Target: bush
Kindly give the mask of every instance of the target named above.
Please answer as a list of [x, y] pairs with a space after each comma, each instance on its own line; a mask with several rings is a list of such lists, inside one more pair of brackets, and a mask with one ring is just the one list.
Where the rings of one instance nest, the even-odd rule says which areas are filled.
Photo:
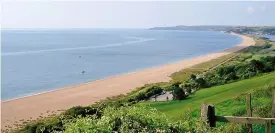
[[56, 118], [48, 119], [46, 120], [33, 123], [30, 123], [28, 124], [21, 130], [18, 132], [31, 133], [51, 133], [53, 131], [62, 131], [64, 130], [63, 125], [61, 119], [57, 118], [59, 117], [54, 117]]
[[249, 71], [256, 72], [256, 73], [265, 72], [263, 71], [265, 67], [263, 63], [261, 61], [257, 60], [251, 60], [249, 66]]
[[147, 93], [145, 93], [147, 98], [150, 98], [152, 96], [161, 94], [163, 91], [164, 90], [160, 87], [158, 86], [154, 86], [150, 88], [145, 92]]
[[262, 58], [260, 59], [261, 63], [262, 61], [265, 67], [264, 71], [266, 72], [270, 72], [275, 70], [275, 56], [271, 57], [273, 56], [268, 56], [264, 58]]
[[201, 88], [206, 88], [207, 87], [207, 83], [206, 82], [202, 77], [198, 78], [194, 81], [196, 82], [198, 87]]
[[151, 97], [155, 95], [158, 95], [162, 93], [163, 91], [163, 89], [161, 87], [157, 86], [153, 86], [149, 88], [145, 91], [143, 91], [139, 93], [138, 94], [135, 98], [137, 101], [146, 100], [147, 100]]
[[138, 95], [134, 98], [138, 101], [139, 101], [147, 99], [145, 93], [143, 92], [142, 92], [138, 93]]
[[180, 88], [178, 84], [175, 84], [171, 86], [172, 88], [173, 101], [174, 100], [182, 100], [186, 98], [187, 96], [185, 94], [184, 90], [181, 88]]
[[230, 73], [225, 76], [225, 80], [230, 81], [238, 79], [238, 78], [235, 72], [232, 72]]
[[262, 47], [264, 48], [262, 49], [267, 49], [273, 46], [271, 45], [273, 44], [271, 44], [267, 42], [265, 42], [265, 43]]
[[23, 128], [23, 132], [32, 133], [36, 133], [38, 125], [39, 126], [44, 124], [42, 123], [36, 123], [34, 124], [30, 124], [26, 125], [24, 129]]
[[228, 74], [233, 73], [235, 70], [235, 66], [223, 66], [225, 67], [221, 67], [217, 70], [217, 74], [221, 77]]
[[77, 118], [75, 122], [71, 121], [67, 121], [65, 125], [65, 129], [64, 133], [71, 133], [94, 132], [120, 132], [125, 133], [146, 132], [150, 133], [159, 132], [184, 132], [184, 128], [181, 124], [169, 121], [164, 114], [157, 112], [158, 110], [147, 107], [137, 107], [134, 106], [130, 107], [122, 107], [118, 109], [113, 108], [109, 107], [104, 110], [103, 115], [99, 120], [95, 117], [81, 117]]
[[182, 83], [185, 89], [186, 90], [197, 89], [211, 87], [216, 85], [220, 85], [224, 84], [231, 83], [240, 79], [245, 79], [250, 78], [255, 76], [259, 73], [262, 73], [271, 72], [275, 70], [275, 56], [266, 56], [268, 57], [263, 57], [259, 60], [254, 59], [249, 62], [239, 63], [233, 65], [221, 66], [216, 69], [209, 71], [203, 76], [199, 77], [194, 75], [191, 75], [188, 81]]
[[63, 113], [63, 116], [67, 118], [75, 118], [79, 116], [85, 117], [85, 116], [89, 115], [93, 115], [100, 112], [97, 112], [97, 108], [88, 106], [84, 107], [80, 106], [75, 106], [77, 107], [73, 107], [67, 110]]

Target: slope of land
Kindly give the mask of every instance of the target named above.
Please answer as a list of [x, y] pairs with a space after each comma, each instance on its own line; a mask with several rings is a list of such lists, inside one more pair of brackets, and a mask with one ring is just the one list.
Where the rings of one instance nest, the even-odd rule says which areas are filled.
[[257, 35], [275, 35], [275, 27], [273, 26], [237, 26], [223, 26], [207, 25], [195, 26], [191, 26], [177, 25], [179, 26], [163, 27], [154, 27], [149, 29], [152, 30], [192, 30], [209, 31], [219, 31], [228, 32], [232, 32], [240, 34]]
[[216, 31], [224, 31], [232, 29], [232, 26], [216, 26], [212, 25], [214, 26], [209, 25], [195, 26], [191, 26], [177, 25], [179, 26], [163, 27], [154, 27], [149, 29], [152, 30], [204, 30], [208, 31], [206, 30], [213, 31], [211, 30]]
[[184, 114], [188, 109], [195, 110], [200, 109], [202, 103], [204, 103], [215, 104], [226, 100], [231, 99], [243, 93], [246, 93], [255, 89], [260, 88], [264, 86], [270, 85], [274, 85], [275, 77], [275, 72], [272, 73], [250, 79], [248, 79], [233, 83], [214, 87], [200, 90], [186, 99], [186, 100], [179, 101], [161, 102], [153, 102], [149, 103], [152, 107], [156, 108], [162, 112], [164, 112], [174, 118], [178, 118]]

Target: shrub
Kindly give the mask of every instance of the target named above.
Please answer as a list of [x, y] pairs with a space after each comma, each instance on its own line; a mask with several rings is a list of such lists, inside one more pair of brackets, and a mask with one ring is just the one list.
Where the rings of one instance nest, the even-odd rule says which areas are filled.
[[264, 58], [262, 58], [260, 59], [261, 63], [262, 61], [265, 67], [264, 71], [266, 72], [270, 72], [275, 70], [275, 56], [271, 57], [273, 56], [268, 56]]
[[172, 87], [173, 89], [172, 90], [173, 100], [182, 100], [186, 98], [187, 96], [185, 94], [184, 90], [177, 85], [173, 85]]
[[138, 101], [139, 101], [147, 99], [145, 93], [143, 92], [142, 92], [138, 93], [138, 95], [134, 98]]
[[132, 132], [132, 133], [137, 132], [146, 132], [150, 133], [157, 132], [184, 132], [183, 126], [179, 123], [169, 121], [165, 115], [161, 113], [154, 109], [147, 107], [139, 107], [134, 106], [130, 107], [122, 107], [117, 109], [110, 107], [106, 108], [103, 113], [102, 117], [98, 119], [95, 117], [81, 117], [77, 118], [75, 122], [71, 121], [67, 121], [65, 125], [65, 129], [64, 133], [69, 133], [96, 132], [121, 132], [125, 133]]
[[220, 67], [217, 71], [217, 73], [220, 77], [226, 75], [235, 71], [234, 68], [235, 70], [235, 66], [223, 66], [225, 67]]
[[77, 107], [73, 107], [67, 110], [63, 113], [63, 116], [67, 118], [74, 118], [80, 116], [84, 117], [88, 115], [93, 115], [100, 112], [97, 112], [97, 108], [88, 106], [84, 107], [80, 106], [75, 106]]
[[27, 124], [23, 130], [21, 131], [24, 131], [28, 133], [36, 133], [38, 125], [39, 126], [44, 124], [42, 123], [35, 123], [33, 124]]
[[198, 78], [194, 81], [196, 82], [198, 87], [201, 88], [206, 88], [207, 87], [207, 83], [206, 82], [202, 77]]
[[263, 49], [267, 49], [273, 46], [271, 45], [273, 44], [271, 44], [266, 41], [264, 45], [262, 47]]
[[137, 101], [146, 100], [147, 100], [151, 97], [155, 95], [158, 95], [162, 93], [163, 91], [163, 89], [161, 87], [157, 86], [153, 86], [149, 88], [145, 91], [143, 91], [139, 93], [138, 94], [135, 98]]
[[193, 74], [191, 74], [190, 77], [191, 80], [195, 80], [196, 78], [197, 77]]
[[146, 97], [149, 98], [152, 96], [161, 94], [163, 91], [164, 90], [160, 87], [158, 86], [154, 86], [150, 88], [146, 91]]
[[227, 65], [218, 67], [218, 68], [211, 71], [209, 71], [203, 76], [200, 77], [193, 75], [190, 76], [189, 80], [183, 83], [185, 90], [196, 89], [211, 87], [215, 85], [220, 85], [233, 82], [238, 80], [241, 79], [245, 79], [250, 78], [255, 76], [259, 73], [263, 73], [270, 72], [275, 70], [275, 56], [266, 56], [268, 57], [263, 57], [259, 60], [254, 59], [249, 62], [243, 62], [232, 65]]
[[250, 61], [249, 68], [250, 71], [258, 73], [263, 72], [265, 66], [264, 65], [261, 61], [257, 60], [254, 60], [254, 59]]
[[225, 80], [229, 81], [238, 79], [238, 77], [237, 77], [235, 72], [232, 72], [230, 73], [225, 76]]
[[27, 124], [23, 129], [18, 132], [31, 133], [49, 133], [53, 131], [63, 131], [64, 129], [63, 130], [63, 125], [61, 119], [57, 118], [59, 117], [55, 117], [51, 119], [47, 119], [43, 121], [40, 121], [32, 123]]

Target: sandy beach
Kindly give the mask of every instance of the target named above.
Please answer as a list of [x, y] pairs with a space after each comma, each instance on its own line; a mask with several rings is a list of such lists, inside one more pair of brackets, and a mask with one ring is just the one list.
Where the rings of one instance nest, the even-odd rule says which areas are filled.
[[26, 120], [39, 118], [41, 116], [46, 116], [52, 113], [58, 113], [58, 110], [67, 109], [74, 106], [81, 105], [85, 106], [104, 99], [107, 97], [115, 96], [121, 94], [125, 94], [132, 91], [136, 88], [148, 83], [161, 82], [169, 81], [170, 77], [169, 76], [173, 73], [200, 63], [208, 61], [231, 53], [236, 52], [244, 48], [255, 44], [255, 42], [252, 38], [245, 36], [231, 33], [234, 35], [241, 37], [243, 40], [242, 42], [234, 47], [225, 50], [220, 52], [203, 55], [198, 57], [177, 62], [166, 65], [126, 74], [111, 77], [104, 79], [73, 86], [62, 88], [54, 91], [42, 93], [35, 95], [30, 96], [6, 101], [2, 101], [1, 112], [1, 125], [2, 129], [6, 129], [8, 125], [11, 126], [23, 119]]

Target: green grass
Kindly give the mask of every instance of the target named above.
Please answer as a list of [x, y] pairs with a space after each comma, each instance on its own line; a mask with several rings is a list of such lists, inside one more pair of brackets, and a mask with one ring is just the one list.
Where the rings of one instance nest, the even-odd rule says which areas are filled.
[[182, 101], [159, 102], [146, 102], [141, 104], [149, 104], [153, 107], [158, 109], [160, 111], [165, 113], [169, 116], [174, 119], [178, 119], [179, 117], [183, 116], [186, 111], [191, 110], [199, 110], [202, 103], [215, 104], [225, 101], [229, 99], [232, 99], [240, 95], [240, 94], [250, 92], [258, 88], [262, 88], [262, 87], [267, 85], [274, 84], [275, 78], [275, 72], [271, 73], [265, 75], [249, 79], [236, 82], [229, 84], [208, 88], [198, 91], [187, 99]]
[[221, 57], [205, 62], [195, 65], [189, 68], [184, 69], [180, 71], [174, 73], [170, 76], [172, 79], [171, 83], [172, 82], [182, 82], [188, 80], [192, 74], [197, 74], [205, 72], [214, 67], [224, 62], [225, 61], [226, 61], [236, 55], [236, 53], [232, 53], [232, 54], [225, 55]]
[[[275, 89], [275, 84], [267, 86], [260, 87], [262, 88], [255, 90], [254, 89], [252, 93], [251, 91], [252, 100], [251, 98], [252, 106], [252, 116], [255, 117], [269, 118], [272, 117], [271, 111], [272, 109], [272, 94], [274, 93]], [[238, 97], [231, 99], [215, 104], [215, 107], [216, 115], [225, 116], [246, 116], [246, 95], [239, 95]], [[266, 132], [265, 131], [264, 125], [255, 125], [257, 124], [253, 125], [253, 132], [262, 133]], [[272, 132], [275, 132], [275, 125], [273, 125]], [[196, 114], [199, 115], [200, 111], [196, 109]], [[218, 125], [225, 125], [225, 123], [218, 123]]]

